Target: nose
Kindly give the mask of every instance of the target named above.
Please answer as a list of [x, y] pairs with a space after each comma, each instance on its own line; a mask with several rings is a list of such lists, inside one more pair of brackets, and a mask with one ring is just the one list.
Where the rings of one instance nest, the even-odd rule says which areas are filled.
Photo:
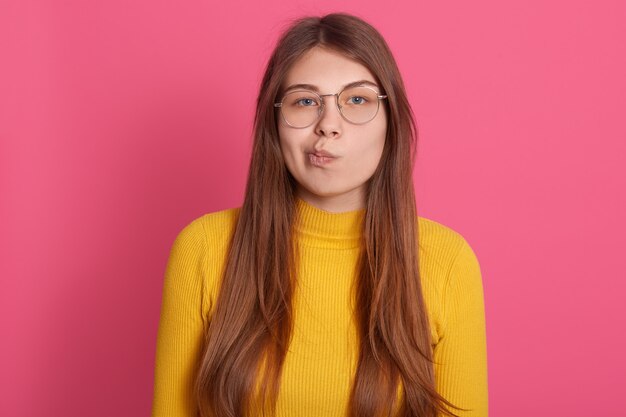
[[326, 100], [322, 109], [322, 112], [317, 122], [315, 130], [318, 135], [330, 137], [338, 137], [341, 133], [341, 129], [343, 118], [338, 107], [337, 94], [327, 94], [321, 96], [322, 100]]

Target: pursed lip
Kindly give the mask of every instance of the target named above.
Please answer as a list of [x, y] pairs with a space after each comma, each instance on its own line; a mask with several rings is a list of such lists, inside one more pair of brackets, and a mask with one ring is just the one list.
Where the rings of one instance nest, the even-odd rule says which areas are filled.
[[337, 156], [331, 153], [324, 150], [319, 150], [321, 151], [312, 150], [314, 151], [310, 151], [309, 153], [318, 157], [325, 157], [332, 158], [336, 158]]

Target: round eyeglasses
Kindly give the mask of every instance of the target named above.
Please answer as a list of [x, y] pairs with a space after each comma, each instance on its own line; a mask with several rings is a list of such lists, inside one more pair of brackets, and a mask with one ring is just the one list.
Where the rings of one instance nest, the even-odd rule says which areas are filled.
[[318, 120], [323, 112], [325, 104], [322, 98], [328, 96], [335, 96], [338, 109], [343, 118], [352, 124], [364, 124], [374, 119], [378, 112], [380, 99], [386, 99], [388, 95], [379, 95], [377, 91], [367, 86], [356, 86], [347, 88], [338, 93], [321, 95], [309, 90], [297, 90], [288, 92], [279, 103], [274, 103], [274, 107], [279, 107], [283, 119], [287, 125], [296, 128], [304, 128], [310, 126]]

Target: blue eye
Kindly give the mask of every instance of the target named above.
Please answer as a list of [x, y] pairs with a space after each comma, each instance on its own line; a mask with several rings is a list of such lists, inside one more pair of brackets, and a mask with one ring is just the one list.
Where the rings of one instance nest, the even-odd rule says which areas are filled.
[[310, 98], [304, 98], [297, 101], [296, 100], [296, 104], [305, 106], [309, 106], [315, 104], [315, 100]]
[[352, 100], [354, 99], [356, 101], [352, 101], [351, 105], [352, 104], [362, 104], [366, 101], [367, 101], [364, 97], [358, 96], [354, 96], [349, 99]]

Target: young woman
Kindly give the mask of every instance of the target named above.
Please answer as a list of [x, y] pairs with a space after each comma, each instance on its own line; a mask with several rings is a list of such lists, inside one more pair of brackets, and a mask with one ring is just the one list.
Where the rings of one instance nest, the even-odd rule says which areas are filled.
[[258, 97], [251, 164], [243, 207], [206, 214], [187, 225], [175, 239], [166, 270], [156, 355], [153, 417], [233, 416], [407, 416], [434, 417], [438, 415], [487, 416], [487, 373], [485, 325], [481, 271], [473, 250], [460, 234], [434, 221], [417, 216], [412, 177], [417, 132], [398, 67], [384, 39], [371, 25], [350, 14], [301, 18], [282, 35], [268, 63]]

